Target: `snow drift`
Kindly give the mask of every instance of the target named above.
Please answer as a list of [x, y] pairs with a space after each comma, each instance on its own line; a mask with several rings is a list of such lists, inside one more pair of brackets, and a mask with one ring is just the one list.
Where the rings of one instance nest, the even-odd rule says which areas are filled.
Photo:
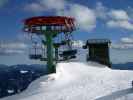
[[70, 62], [72, 63], [59, 63], [57, 66], [57, 73], [46, 76], [44, 76], [37, 80], [31, 83], [27, 90], [19, 94], [18, 94], [1, 99], [0, 100], [132, 100], [133, 98], [133, 89], [131, 88], [131, 84], [133, 73], [132, 71], [126, 71], [112, 70], [103, 65], [92, 63], [91, 62], [86, 64], [84, 63]]

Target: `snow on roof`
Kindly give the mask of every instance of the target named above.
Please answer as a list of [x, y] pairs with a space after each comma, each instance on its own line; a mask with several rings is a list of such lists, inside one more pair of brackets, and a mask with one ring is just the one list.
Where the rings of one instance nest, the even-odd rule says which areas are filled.
[[19, 94], [18, 94], [1, 99], [0, 100], [108, 100], [118, 100], [116, 99], [123, 100], [130, 100], [133, 98], [133, 94], [129, 94], [133, 92], [132, 88], [131, 90], [130, 82], [132, 81], [133, 77], [133, 72], [131, 71], [126, 71], [112, 70], [106, 67], [99, 64], [95, 64], [89, 63], [90, 64], [72, 62], [70, 63], [59, 63], [57, 66], [57, 72], [58, 73], [45, 76], [42, 77], [31, 83], [27, 90]]
[[6, 91], [10, 94], [14, 93], [14, 90], [8, 90]]
[[24, 74], [29, 72], [25, 70], [21, 70], [20, 73], [23, 74]]
[[108, 39], [88, 39], [87, 42], [87, 44], [91, 44], [95, 43], [96, 44], [101, 43], [99, 44], [104, 43], [110, 43], [112, 42]]

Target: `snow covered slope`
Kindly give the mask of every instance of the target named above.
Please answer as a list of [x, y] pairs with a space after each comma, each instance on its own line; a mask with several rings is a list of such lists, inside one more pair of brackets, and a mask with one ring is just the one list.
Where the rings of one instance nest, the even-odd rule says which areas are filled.
[[102, 65], [93, 63], [87, 63], [89, 64], [82, 63], [73, 62], [69, 63], [59, 63], [57, 66], [57, 73], [46, 76], [44, 76], [37, 80], [32, 83], [31, 84], [28, 88], [28, 89], [21, 93], [1, 99], [0, 100], [133, 100], [133, 90], [131, 87], [131, 82], [133, 79], [133, 72], [131, 71], [126, 71], [112, 70]]

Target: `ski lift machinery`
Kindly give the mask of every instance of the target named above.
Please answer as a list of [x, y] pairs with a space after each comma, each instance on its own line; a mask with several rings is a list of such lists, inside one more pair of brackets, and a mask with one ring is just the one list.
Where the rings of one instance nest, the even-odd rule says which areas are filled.
[[[41, 43], [42, 47], [41, 50], [43, 51], [42, 54], [37, 52], [38, 50], [38, 46], [37, 48], [38, 43], [37, 42], [33, 42], [34, 44], [34, 48], [33, 46], [34, 52], [34, 54], [30, 54], [30, 59], [40, 60], [43, 61], [47, 61], [48, 73], [54, 73], [56, 72], [55, 63], [59, 61], [67, 60], [72, 59], [76, 57], [77, 50], [72, 48], [72, 32], [76, 30], [75, 23], [75, 22], [74, 18], [70, 17], [62, 16], [38, 16], [40, 17], [35, 17], [29, 18], [25, 20], [24, 21], [24, 31], [33, 35], [34, 33], [36, 36], [40, 36], [43, 37], [39, 39], [41, 39]], [[63, 46], [67, 46], [67, 49], [66, 49], [59, 53], [59, 49]], [[58, 39], [61, 35], [62, 37], [60, 41], [55, 41], [57, 37]], [[46, 47], [46, 51], [44, 54], [44, 47]], [[44, 56], [46, 53], [46, 57]], [[60, 60], [59, 58], [60, 55]]]

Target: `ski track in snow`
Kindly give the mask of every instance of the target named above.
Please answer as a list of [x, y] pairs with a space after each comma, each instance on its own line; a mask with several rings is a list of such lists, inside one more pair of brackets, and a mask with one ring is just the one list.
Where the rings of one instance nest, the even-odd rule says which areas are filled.
[[132, 71], [112, 70], [103, 65], [92, 63], [83, 63], [72, 62], [68, 63], [59, 63], [57, 66], [57, 73], [46, 76], [44, 76], [39, 79], [38, 79], [31, 83], [29, 87], [23, 92], [22, 93], [11, 96], [1, 99], [0, 100], [133, 100], [133, 90], [131, 87], [131, 82], [133, 79], [133, 73]]

